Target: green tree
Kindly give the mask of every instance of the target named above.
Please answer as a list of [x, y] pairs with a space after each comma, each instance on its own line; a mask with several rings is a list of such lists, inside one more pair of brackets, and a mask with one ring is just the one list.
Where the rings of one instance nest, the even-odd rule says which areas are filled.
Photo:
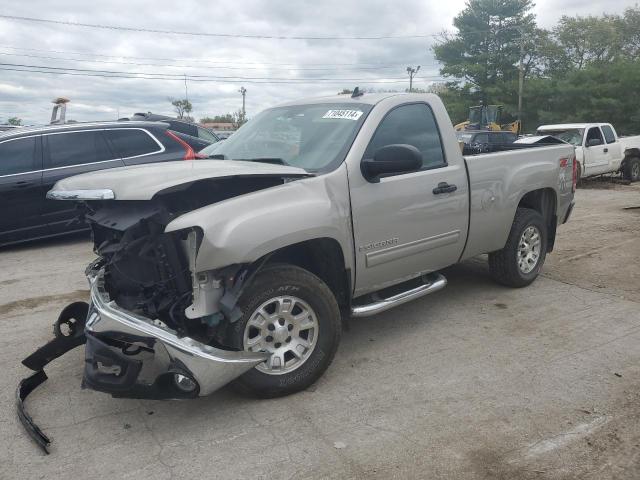
[[531, 10], [534, 3], [530, 0], [468, 0], [465, 9], [453, 19], [458, 32], [454, 35], [443, 34], [443, 39], [432, 48], [436, 58], [443, 66], [440, 71], [443, 76], [456, 78], [470, 85], [478, 94], [479, 100], [489, 103], [502, 100], [493, 98], [496, 94], [501, 95], [506, 86], [511, 87], [518, 77], [518, 69], [521, 47], [520, 42], [521, 38], [528, 39], [536, 34], [535, 20]]
[[468, 116], [469, 106], [475, 102], [474, 96], [470, 91], [470, 85], [465, 85], [461, 86], [455, 82], [442, 83], [432, 84], [427, 90], [428, 93], [433, 93], [439, 96], [443, 102], [454, 125], [462, 122], [466, 120]]
[[619, 58], [623, 51], [624, 36], [621, 28], [623, 20], [619, 17], [606, 15], [602, 17], [589, 16], [585, 17], [573, 17], [563, 16], [553, 31], [553, 37], [559, 50], [561, 54], [556, 63], [556, 68], [560, 70], [581, 69], [592, 63], [600, 63], [613, 61]]
[[170, 98], [171, 105], [173, 106], [178, 118], [183, 119], [192, 119], [189, 115], [193, 108], [191, 102], [187, 99], [182, 99], [178, 100]]
[[620, 32], [623, 38], [622, 43], [622, 54], [626, 59], [640, 60], [640, 7], [636, 6], [636, 7], [626, 9], [620, 23]]
[[640, 62], [621, 59], [605, 64], [594, 63], [569, 72], [563, 76], [539, 80], [530, 93], [534, 96], [531, 103], [536, 105], [538, 117], [541, 123], [606, 122], [612, 123], [620, 134], [636, 134], [640, 132], [640, 93], [637, 88], [637, 80], [640, 75]]
[[232, 114], [233, 120], [233, 126], [236, 130], [241, 127], [241, 126], [247, 122], [246, 114], [240, 109], [238, 110]]
[[22, 119], [21, 119], [17, 117], [12, 117], [7, 120], [7, 123], [10, 125], [18, 126], [22, 125]]

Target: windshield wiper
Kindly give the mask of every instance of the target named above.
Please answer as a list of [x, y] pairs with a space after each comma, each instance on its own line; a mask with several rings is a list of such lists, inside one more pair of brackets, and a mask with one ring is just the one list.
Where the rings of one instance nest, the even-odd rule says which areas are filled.
[[272, 157], [257, 157], [257, 158], [235, 159], [240, 161], [259, 162], [279, 165], [283, 165], [287, 166], [288, 165], [282, 158]]

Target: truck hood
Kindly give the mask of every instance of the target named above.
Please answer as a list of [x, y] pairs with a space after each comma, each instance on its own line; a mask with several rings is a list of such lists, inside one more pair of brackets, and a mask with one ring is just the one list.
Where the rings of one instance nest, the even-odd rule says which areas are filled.
[[107, 192], [108, 194], [101, 197], [105, 199], [114, 198], [118, 200], [150, 200], [157, 193], [181, 185], [189, 184], [201, 180], [236, 177], [267, 177], [290, 178], [313, 176], [301, 168], [257, 162], [222, 160], [194, 160], [144, 164], [104, 170], [82, 174], [59, 180], [47, 195], [48, 198], [59, 199], [71, 199], [84, 200], [83, 195], [89, 192]]

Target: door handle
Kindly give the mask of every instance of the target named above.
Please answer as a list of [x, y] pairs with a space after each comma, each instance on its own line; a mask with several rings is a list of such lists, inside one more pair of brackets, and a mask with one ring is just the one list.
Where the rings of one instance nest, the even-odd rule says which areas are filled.
[[451, 193], [457, 190], [457, 186], [452, 184], [451, 185], [446, 182], [440, 182], [437, 187], [433, 189], [433, 194], [435, 195], [447, 193]]
[[23, 181], [16, 182], [15, 187], [16, 188], [25, 188], [32, 185], [32, 183], [30, 182], [24, 181]]
[[609, 149], [608, 151], [608, 148], [604, 148], [603, 152], [604, 150], [604, 153], [608, 153]]

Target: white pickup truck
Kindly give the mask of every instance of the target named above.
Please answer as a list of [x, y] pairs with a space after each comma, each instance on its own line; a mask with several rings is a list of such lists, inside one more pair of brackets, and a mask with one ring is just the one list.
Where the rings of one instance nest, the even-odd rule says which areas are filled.
[[568, 124], [546, 125], [540, 126], [537, 130], [537, 135], [552, 135], [574, 145], [576, 149], [576, 157], [578, 161], [578, 178], [582, 178], [609, 173], [621, 172], [625, 179], [634, 182], [640, 180], [640, 136], [624, 137], [619, 137], [611, 124], [603, 123], [582, 123], [580, 124]]

